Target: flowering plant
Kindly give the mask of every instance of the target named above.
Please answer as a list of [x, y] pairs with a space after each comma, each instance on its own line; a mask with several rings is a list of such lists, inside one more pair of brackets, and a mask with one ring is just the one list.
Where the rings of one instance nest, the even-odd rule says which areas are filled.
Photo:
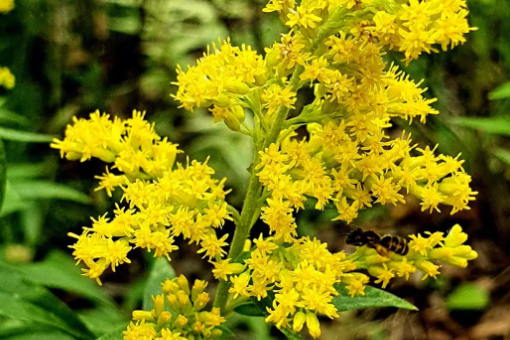
[[[390, 294], [367, 285], [373, 277], [384, 289], [394, 277], [408, 278], [415, 272], [423, 272], [423, 278], [439, 276], [439, 262], [463, 268], [478, 255], [466, 242], [467, 236], [457, 224], [447, 234], [439, 232], [410, 236], [407, 252], [382, 251], [369, 243], [357, 247], [353, 254], [329, 252], [326, 243], [298, 234], [295, 216], [302, 209], [322, 209], [331, 205], [337, 212], [335, 219], [349, 224], [357, 218], [359, 211], [377, 204], [405, 204], [407, 196], [420, 199], [423, 211], [435, 212], [449, 205], [452, 214], [468, 208], [476, 193], [470, 187], [471, 177], [463, 171], [461, 158], [435, 154], [436, 148], [419, 148], [405, 132], [398, 138], [389, 133], [394, 118], [425, 123], [427, 116], [439, 114], [431, 105], [436, 101], [423, 97], [424, 89], [395, 65], [386, 61], [388, 51], [402, 52], [406, 65], [425, 53], [436, 53], [463, 43], [469, 28], [465, 0], [303, 0], [299, 4], [292, 0], [271, 0], [264, 12], [276, 12], [289, 31], [262, 56], [248, 46], [234, 47], [227, 38], [211, 45], [195, 66], [178, 70], [176, 99], [184, 109], [209, 108], [215, 122], [224, 122], [229, 129], [252, 137], [255, 153], [246, 196], [241, 212], [228, 204], [226, 198], [225, 179], [215, 179], [213, 169], [206, 163], [188, 159], [183, 163], [176, 162], [178, 146], [157, 135], [153, 125], [144, 120], [144, 114], [134, 110], [132, 118], [125, 120], [96, 112], [87, 119], [77, 119], [67, 128], [65, 138], [52, 144], [66, 159], [85, 161], [93, 157], [108, 163], [97, 190], [122, 191], [122, 205], [117, 205], [112, 217], [105, 215], [93, 220], [81, 235], [69, 234], [77, 241], [72, 247], [77, 261], [85, 264], [84, 274], [98, 281], [105, 270], [130, 262], [128, 255], [133, 248], [144, 248], [169, 261], [181, 238], [199, 244], [199, 253], [213, 265], [213, 274], [219, 281], [212, 310], [204, 312], [210, 296], [204, 290], [206, 282], [197, 280], [191, 288], [185, 277], [167, 278], [154, 293], [152, 310], [133, 312], [133, 321], [124, 333], [124, 339], [216, 339], [230, 333], [222, 324], [232, 313], [261, 314], [291, 339], [306, 326], [310, 335], [316, 339], [321, 333], [319, 317], [337, 318], [342, 311], [373, 306], [391, 306], [413, 309], [412, 305]], [[268, 226], [269, 234], [250, 239], [250, 229], [259, 218]], [[232, 240], [217, 233], [227, 220], [237, 226]], [[253, 125], [245, 122], [245, 114], [253, 115]], [[314, 96], [299, 96], [308, 91]]]

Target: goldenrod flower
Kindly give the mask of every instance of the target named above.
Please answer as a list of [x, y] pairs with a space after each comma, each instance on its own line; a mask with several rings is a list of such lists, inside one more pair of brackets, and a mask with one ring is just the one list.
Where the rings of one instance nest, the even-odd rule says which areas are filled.
[[219, 181], [211, 177], [215, 172], [208, 165], [194, 160], [184, 165], [179, 163], [175, 164], [176, 155], [181, 152], [176, 146], [156, 134], [152, 125], [143, 119], [143, 114], [135, 111], [132, 118], [125, 121], [115, 118], [112, 122], [107, 115], [102, 115], [98, 112], [91, 114], [89, 120], [74, 118], [74, 124], [67, 127], [65, 140], [55, 140], [51, 147], [60, 149], [61, 155], [69, 159], [83, 161], [95, 157], [112, 164], [103, 176], [96, 177], [101, 181], [98, 189], [105, 189], [109, 197], [117, 187], [123, 191], [122, 201], [127, 205], [123, 207], [117, 205], [112, 220], [106, 214], [96, 219], [92, 219], [92, 227], [84, 229], [83, 235], [69, 234], [78, 240], [73, 246], [75, 259], [79, 262], [83, 261], [89, 269], [85, 270], [86, 275], [99, 281], [99, 277], [109, 266], [113, 270], [122, 263], [129, 262], [128, 253], [134, 247], [146, 248], [149, 252], [154, 250], [154, 257], [166, 256], [170, 261], [170, 253], [178, 248], [175, 244], [175, 238], [180, 236], [201, 245], [199, 252], [209, 259], [218, 259], [225, 255], [223, 248], [228, 245], [225, 241], [228, 235], [217, 238], [214, 228], [221, 228], [226, 220], [231, 220], [224, 197], [228, 192], [223, 189], [225, 180]]
[[[338, 294], [333, 286], [338, 283], [344, 282], [344, 278], [353, 277], [353, 274], [346, 274], [357, 268], [343, 252], [332, 254], [327, 249], [327, 244], [305, 237], [297, 240], [288, 248], [275, 242], [271, 237], [263, 240], [262, 236], [254, 240], [255, 248], [251, 253], [250, 258], [244, 261], [247, 266], [247, 270], [238, 275], [229, 277], [233, 284], [229, 291], [235, 299], [241, 296], [252, 296], [260, 300], [267, 296], [268, 291], [272, 290], [275, 294], [275, 301], [273, 307], [268, 310], [269, 315], [265, 321], [273, 323], [280, 328], [292, 327], [296, 330], [300, 330], [306, 322], [309, 331], [312, 336], [316, 337], [321, 333], [316, 314], [324, 315], [330, 318], [338, 318], [338, 312], [331, 302], [334, 296]], [[288, 322], [294, 320], [292, 325]]]
[[287, 87], [282, 89], [278, 84], [274, 84], [267, 88], [261, 98], [265, 103], [265, 105], [268, 109], [268, 114], [274, 113], [276, 109], [282, 105], [290, 108], [294, 108], [293, 104], [295, 103], [296, 99], [296, 93], [292, 92], [290, 88]]
[[317, 27], [317, 23], [321, 22], [322, 18], [318, 16], [313, 13], [315, 9], [314, 7], [310, 8], [303, 6], [299, 6], [296, 11], [291, 11], [288, 15], [288, 20], [285, 24], [292, 27], [297, 25], [302, 27], [306, 29], [307, 28], [313, 28]]
[[[155, 307], [150, 311], [133, 311], [133, 320], [124, 333], [124, 340], [186, 340], [199, 338], [204, 340], [218, 338], [223, 333], [218, 327], [226, 321], [217, 308], [207, 311], [202, 310], [210, 300], [209, 294], [203, 291], [208, 284], [204, 281], [196, 280], [191, 290], [186, 278], [182, 275], [172, 280], [168, 279], [162, 284], [163, 295], [151, 296]], [[168, 306], [164, 301], [167, 300]]]
[[266, 6], [263, 10], [265, 12], [272, 12], [276, 11], [278, 12], [287, 11], [285, 10], [293, 9], [295, 5], [295, 0], [270, 0]]
[[376, 250], [365, 246], [357, 248], [354, 253], [347, 255], [343, 252], [330, 253], [327, 248], [327, 244], [307, 237], [296, 239], [290, 244], [277, 242], [273, 236], [265, 239], [261, 237], [254, 240], [255, 247], [251, 251], [250, 258], [244, 261], [247, 267], [242, 273], [241, 264], [236, 264], [239, 268], [236, 276], [232, 270], [221, 269], [223, 275], [219, 275], [218, 268], [228, 268], [228, 259], [215, 265], [215, 277], [226, 281], [229, 274], [232, 285], [229, 291], [234, 299], [251, 296], [260, 299], [267, 297], [268, 291], [274, 291], [274, 305], [267, 310], [269, 314], [265, 321], [273, 323], [280, 328], [291, 328], [295, 331], [300, 331], [306, 322], [309, 333], [315, 338], [320, 335], [320, 326], [317, 320], [317, 315], [323, 315], [333, 319], [338, 317], [338, 312], [331, 302], [337, 294], [335, 284], [342, 283], [352, 297], [365, 294], [365, 287], [370, 281], [370, 277], [357, 271], [365, 268], [384, 289], [394, 277], [404, 277], [407, 281], [411, 275], [417, 271], [423, 272], [423, 279], [440, 275], [438, 261], [459, 267], [465, 267], [468, 261], [477, 258], [477, 253], [464, 243], [468, 237], [457, 224], [445, 238], [442, 232], [428, 233], [427, 237], [412, 235], [409, 244], [410, 249], [407, 255], [403, 256], [390, 252], [388, 257], [380, 255]]

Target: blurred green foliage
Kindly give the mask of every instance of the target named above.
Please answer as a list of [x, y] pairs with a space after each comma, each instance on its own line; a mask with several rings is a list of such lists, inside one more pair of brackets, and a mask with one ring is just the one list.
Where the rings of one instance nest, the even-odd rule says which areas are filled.
[[[157, 132], [180, 144], [190, 157], [204, 161], [211, 154], [209, 163], [233, 190], [229, 197], [230, 204], [241, 206], [248, 177], [246, 169], [252, 158], [250, 140], [229, 130], [222, 124], [215, 124], [206, 112], [187, 113], [177, 107], [169, 94], [174, 93], [175, 67], [193, 64], [202, 54], [207, 44], [230, 36], [234, 44], [249, 44], [260, 53], [285, 30], [276, 15], [262, 15], [263, 0], [189, 0], [185, 1], [143, 0], [16, 0], [16, 9], [0, 18], [0, 65], [9, 67], [16, 76], [16, 88], [0, 92], [0, 137], [5, 143], [5, 155], [0, 152], [0, 190], [4, 203], [0, 211], [0, 339], [18, 340], [41, 339], [61, 340], [80, 339], [120, 339], [119, 330], [125, 327], [131, 310], [149, 302], [147, 296], [158, 288], [162, 277], [174, 275], [167, 262], [139, 256], [131, 272], [120, 272], [102, 287], [81, 276], [66, 247], [71, 243], [66, 234], [88, 224], [89, 217], [102, 214], [114, 205], [102, 192], [94, 192], [94, 176], [105, 170], [101, 164], [59, 161], [57, 153], [47, 145], [53, 136], [60, 136], [74, 115], [83, 116], [97, 109], [126, 117], [132, 109], [147, 110], [148, 117], [156, 123]], [[416, 80], [424, 79], [430, 95], [439, 98], [436, 106], [442, 113], [426, 125], [408, 126], [400, 121], [395, 133], [404, 127], [413, 133], [413, 139], [420, 143], [439, 143], [440, 152], [454, 155], [461, 152], [468, 172], [473, 175], [476, 189], [480, 192], [471, 212], [452, 218], [443, 214], [433, 218], [423, 217], [418, 208], [370, 210], [360, 217], [360, 222], [390, 228], [397, 225], [419, 232], [426, 223], [429, 229], [446, 229], [459, 219], [467, 227], [468, 233], [487, 245], [478, 250], [490, 265], [474, 269], [476, 275], [493, 276], [508, 264], [501, 255], [509, 256], [510, 226], [510, 203], [508, 199], [510, 171], [510, 4], [505, 0], [469, 0], [470, 22], [479, 29], [469, 35], [467, 43], [451, 52], [431, 55], [412, 63], [406, 70]], [[488, 292], [473, 285], [461, 283], [446, 299], [448, 309], [483, 309], [492, 304]], [[305, 212], [299, 216], [300, 232], [332, 240], [332, 247], [339, 247], [337, 230], [332, 229], [327, 210], [318, 215]], [[263, 319], [238, 316], [229, 320], [229, 327], [237, 328], [238, 339], [274, 339]], [[184, 250], [180, 271], [199, 272], [201, 264]], [[381, 325], [372, 323], [367, 338], [386, 339], [386, 333]], [[426, 285], [408, 296], [420, 307], [425, 305], [418, 294], [426, 294]], [[359, 334], [364, 326], [352, 322], [350, 331]], [[389, 54], [388, 60], [402, 65], [399, 54]], [[142, 274], [145, 267], [153, 268], [148, 274]]]

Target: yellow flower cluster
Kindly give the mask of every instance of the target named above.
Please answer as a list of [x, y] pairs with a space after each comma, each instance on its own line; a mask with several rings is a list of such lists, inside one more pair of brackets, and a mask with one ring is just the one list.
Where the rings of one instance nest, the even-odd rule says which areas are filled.
[[221, 316], [219, 308], [214, 308], [210, 311], [203, 311], [210, 299], [209, 293], [203, 291], [207, 286], [207, 281], [196, 280], [191, 288], [185, 276], [181, 275], [173, 280], [167, 279], [162, 285], [163, 294], [152, 296], [155, 308], [150, 311], [133, 311], [133, 320], [124, 333], [124, 340], [175, 340], [218, 339], [222, 334], [222, 330], [218, 327], [227, 320]]
[[358, 274], [347, 274], [357, 267], [343, 252], [333, 254], [327, 250], [327, 244], [305, 237], [298, 239], [292, 244], [282, 244], [270, 237], [265, 239], [261, 236], [254, 240], [255, 246], [248, 259], [244, 261], [245, 265], [235, 264], [239, 267], [221, 270], [222, 262], [217, 264], [214, 273], [216, 278], [226, 280], [228, 275], [239, 273], [246, 267], [245, 271], [238, 275], [230, 275], [231, 287], [229, 291], [235, 299], [239, 297], [254, 297], [260, 300], [268, 296], [268, 290], [275, 293], [274, 304], [268, 311], [269, 315], [265, 321], [273, 323], [279, 328], [286, 328], [291, 327], [296, 331], [300, 331], [306, 323], [311, 335], [315, 337], [320, 336], [320, 327], [317, 314], [324, 315], [333, 318], [338, 317], [338, 312], [331, 302], [334, 296], [338, 294], [334, 287], [335, 284], [342, 282], [348, 285], [355, 281]]
[[[264, 60], [246, 47], [233, 48], [227, 40], [206, 53], [197, 65], [179, 73], [177, 99], [187, 108], [213, 105], [212, 114], [227, 121], [244, 107], [253, 110], [256, 120], [253, 136], [257, 143], [258, 129], [268, 131], [273, 123], [275, 112], [281, 108], [294, 109], [298, 89], [308, 82], [314, 89], [315, 99], [296, 116], [283, 122], [286, 129], [280, 135], [280, 141], [259, 152], [261, 161], [256, 166], [260, 181], [272, 194], [261, 216], [277, 237], [289, 241], [295, 234], [294, 211], [302, 208], [307, 196], [317, 199], [316, 209], [323, 209], [328, 202], [334, 203], [339, 213], [338, 219], [349, 222], [356, 218], [359, 210], [374, 203], [389, 204], [405, 203], [403, 190], [422, 200], [422, 210], [439, 210], [439, 203], [453, 206], [452, 213], [466, 209], [476, 193], [468, 187], [471, 179], [462, 169], [463, 161], [449, 156], [437, 155], [430, 148], [420, 149], [413, 145], [409, 135], [390, 139], [387, 132], [392, 125], [391, 118], [401, 118], [412, 122], [415, 118], [425, 123], [427, 115], [439, 113], [430, 105], [436, 100], [423, 97], [424, 90], [395, 65], [388, 66], [383, 58], [386, 50], [395, 49], [404, 52], [407, 61], [417, 58], [422, 51], [435, 51], [430, 45], [442, 44], [444, 48], [464, 42], [463, 35], [471, 30], [466, 19], [467, 13], [465, 1], [415, 0], [401, 2], [365, 0], [307, 0], [298, 5], [293, 0], [272, 0], [265, 9], [266, 13], [277, 11], [293, 29], [269, 49]], [[292, 139], [294, 128], [307, 124], [310, 138], [301, 140]], [[244, 71], [248, 63], [254, 65], [248, 72]]]
[[[213, 178], [214, 170], [205, 163], [194, 161], [185, 165], [175, 162], [176, 155], [180, 152], [175, 145], [157, 135], [152, 125], [144, 120], [144, 114], [134, 111], [132, 118], [123, 121], [117, 117], [112, 121], [107, 113], [102, 115], [97, 111], [90, 115], [90, 119], [74, 119], [74, 124], [67, 126], [65, 140], [54, 140], [52, 147], [60, 150], [62, 156], [70, 160], [87, 160], [94, 157], [112, 164], [103, 176], [97, 176], [101, 183], [96, 190], [105, 189], [110, 197], [116, 188], [120, 188], [123, 193], [122, 200], [127, 204], [121, 208], [118, 204], [111, 221], [106, 215], [93, 220], [92, 227], [85, 228], [81, 235], [69, 234], [77, 240], [73, 247], [74, 255], [78, 262], [83, 261], [89, 269], [85, 270], [86, 275], [99, 281], [99, 277], [110, 265], [113, 271], [117, 265], [130, 261], [127, 256], [132, 247], [145, 248], [149, 251], [154, 251], [155, 256], [165, 256], [170, 260], [169, 253], [178, 248], [174, 244], [174, 237], [181, 236], [201, 245], [199, 252], [210, 259], [220, 259], [225, 253], [223, 247], [227, 245], [225, 241], [228, 235], [217, 238], [214, 228], [221, 228], [226, 220], [231, 220], [224, 197], [228, 192], [223, 189], [225, 179], [219, 181]], [[110, 171], [117, 170], [116, 174]]]
[[214, 117], [216, 122], [223, 120], [233, 130], [238, 131], [245, 118], [241, 98], [249, 92], [250, 88], [263, 85], [266, 81], [266, 71], [262, 57], [252, 50], [250, 46], [235, 47], [230, 44], [230, 40], [224, 41], [219, 40], [219, 45], [213, 44], [209, 47], [203, 58], [199, 59], [196, 66], [190, 67], [185, 73], [179, 66], [177, 79], [178, 91], [174, 98], [181, 102], [181, 107], [191, 111], [195, 107], [207, 107], [214, 105], [210, 110]]
[[306, 323], [310, 334], [315, 338], [321, 335], [320, 325], [316, 315], [324, 315], [332, 319], [338, 317], [338, 313], [332, 302], [334, 296], [339, 295], [334, 285], [343, 283], [351, 296], [364, 295], [365, 286], [370, 280], [368, 275], [353, 271], [365, 269], [385, 288], [391, 278], [396, 276], [408, 279], [410, 275], [418, 270], [425, 273], [424, 278], [430, 276], [435, 278], [439, 273], [439, 266], [433, 262], [439, 261], [463, 268], [467, 266], [467, 261], [475, 259], [478, 254], [465, 244], [467, 236], [457, 224], [446, 237], [440, 231], [425, 237], [412, 235], [409, 244], [409, 252], [405, 257], [391, 252], [388, 257], [378, 254], [376, 250], [366, 247], [358, 247], [353, 254], [347, 255], [343, 252], [331, 253], [327, 250], [327, 244], [307, 237], [297, 239], [291, 244], [280, 244], [273, 237], [254, 239], [255, 246], [247, 260], [242, 264], [230, 264], [225, 260], [217, 264], [214, 273], [218, 279], [225, 280], [229, 278], [232, 284], [229, 292], [235, 300], [240, 297], [253, 297], [259, 300], [268, 296], [268, 291], [274, 291], [273, 307], [268, 309], [269, 316], [265, 320], [273, 323], [279, 328], [291, 328], [298, 333]]
[[[262, 218], [269, 226], [276, 238], [282, 238], [287, 241], [294, 237], [296, 228], [293, 212], [303, 208], [308, 195], [316, 199], [315, 209], [323, 209], [328, 202], [333, 202], [339, 214], [336, 219], [350, 222], [357, 217], [359, 209], [370, 207], [375, 203], [388, 204], [405, 203], [403, 190], [421, 199], [422, 210], [439, 210], [439, 204], [452, 205], [452, 214], [460, 210], [469, 209], [468, 204], [476, 193], [471, 190], [469, 186], [471, 179], [462, 169], [462, 161], [452, 157], [442, 155], [436, 156], [430, 148], [416, 149], [416, 155], [412, 155], [412, 150], [416, 147], [409, 138], [401, 138], [387, 141], [372, 139], [370, 134], [359, 136], [364, 133], [356, 129], [352, 116], [338, 122], [330, 121], [324, 125], [308, 125], [310, 132], [309, 140], [298, 140], [291, 138], [292, 133], [280, 144], [271, 144], [269, 148], [260, 152], [260, 162], [256, 167], [260, 181], [271, 192], [271, 196], [267, 201], [268, 205], [262, 209]], [[373, 127], [377, 134], [382, 133], [379, 127]]]
[[468, 12], [465, 0], [425, 0], [391, 1], [369, 0], [316, 0], [302, 1], [297, 8], [295, 0], [271, 0], [264, 10], [266, 12], [279, 12], [282, 20], [286, 25], [299, 30], [307, 37], [312, 37], [317, 34], [317, 28], [334, 16], [348, 16], [342, 19], [342, 33], [350, 34], [356, 40], [362, 43], [368, 43], [403, 52], [407, 63], [417, 58], [424, 52], [439, 52], [432, 45], [441, 45], [443, 50], [447, 50], [448, 46], [454, 47], [465, 42], [464, 35], [475, 29], [469, 27], [467, 19]]
[[0, 12], [6, 13], [9, 12], [15, 8], [14, 0], [0, 0]]
[[467, 241], [468, 235], [464, 233], [459, 225], [455, 225], [445, 237], [443, 232], [428, 233], [427, 238], [420, 235], [412, 235], [409, 244], [409, 253], [403, 256], [390, 252], [389, 257], [381, 256], [376, 250], [366, 247], [358, 247], [355, 252], [346, 257], [353, 262], [358, 269], [367, 269], [370, 275], [377, 278], [376, 283], [381, 283], [384, 289], [391, 279], [396, 276], [403, 277], [408, 280], [410, 275], [418, 270], [424, 273], [423, 279], [430, 277], [436, 277], [439, 273], [440, 266], [434, 262], [443, 262], [458, 267], [463, 268], [467, 267], [468, 261], [477, 258], [478, 254], [470, 246], [463, 244]]
[[8, 89], [12, 89], [15, 85], [15, 77], [11, 72], [9, 68], [5, 67], [0, 67], [0, 86], [2, 86]]

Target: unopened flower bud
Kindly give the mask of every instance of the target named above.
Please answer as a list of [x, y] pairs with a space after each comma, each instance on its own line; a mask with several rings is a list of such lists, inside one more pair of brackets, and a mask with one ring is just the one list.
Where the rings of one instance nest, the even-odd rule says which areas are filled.
[[170, 322], [172, 318], [172, 314], [166, 310], [159, 315], [158, 320], [157, 322], [159, 326], [162, 326], [169, 323]]
[[182, 311], [184, 312], [188, 312], [191, 308], [191, 303], [188, 295], [183, 291], [178, 291], [176, 295], [177, 297], [177, 299]]
[[250, 91], [250, 87], [245, 83], [239, 80], [232, 79], [228, 79], [230, 80], [225, 81], [223, 85], [224, 85], [225, 89], [230, 92], [242, 95], [244, 95]]
[[243, 251], [245, 252], [249, 252], [251, 249], [252, 244], [251, 240], [247, 239], [244, 244]]
[[161, 295], [153, 296], [152, 297], [153, 302], [154, 304], [155, 316], [158, 317], [164, 310], [164, 296], [162, 293]]
[[189, 285], [187, 278], [183, 275], [180, 275], [177, 280], [177, 284], [178, 284], [181, 290], [182, 290], [188, 295], [190, 294], [190, 290]]
[[164, 283], [162, 285], [162, 289], [165, 294], [173, 294], [179, 290], [179, 287], [175, 280], [166, 279]]
[[232, 107], [231, 106], [230, 110], [235, 117], [241, 122], [244, 122], [245, 118], [245, 112], [242, 106], [238, 105], [236, 105]]
[[271, 73], [273, 73], [273, 68], [277, 66], [280, 60], [279, 61], [280, 52], [275, 48], [266, 48], [265, 65], [267, 70]]
[[232, 98], [225, 94], [221, 93], [212, 99], [213, 104], [214, 104], [220, 107], [228, 107], [234, 104]]
[[219, 329], [214, 329], [211, 334], [211, 337], [214, 338], [219, 338], [222, 334], [223, 332]]
[[180, 309], [180, 305], [176, 295], [174, 294], [171, 294], [167, 295], [167, 300], [172, 310], [176, 311], [177, 313]]
[[188, 322], [188, 320], [184, 315], [180, 315], [176, 318], [175, 322], [177, 326], [181, 328], [185, 326]]
[[451, 229], [450, 233], [446, 236], [445, 241], [445, 246], [454, 248], [459, 246], [466, 242], [468, 237], [466, 233], [463, 232], [461, 227], [457, 224]]
[[200, 280], [195, 280], [194, 284], [192, 288], [191, 296], [193, 301], [195, 301], [200, 293], [202, 293], [207, 286], [208, 283], [206, 281]]
[[443, 260], [449, 259], [453, 257], [454, 253], [453, 249], [448, 247], [441, 247], [439, 248], [435, 248], [429, 251], [428, 255], [430, 259]]
[[153, 315], [152, 312], [147, 311], [135, 310], [137, 311], [133, 311], [132, 316], [133, 320], [144, 320], [148, 322], [151, 322], [155, 320]]
[[306, 320], [306, 314], [300, 311], [294, 315], [293, 322], [293, 330], [296, 332], [300, 332], [303, 327]]
[[310, 334], [313, 338], [317, 338], [321, 335], [320, 325], [319, 321], [315, 313], [307, 312], [306, 317], [306, 324], [308, 328]]
[[239, 119], [233, 115], [231, 115], [225, 118], [224, 119], [225, 123], [229, 129], [236, 132], [240, 130], [240, 126], [241, 126]]
[[196, 300], [194, 300], [194, 307], [197, 311], [205, 307], [209, 301], [210, 299], [209, 294], [205, 292], [203, 292], [199, 294]]

